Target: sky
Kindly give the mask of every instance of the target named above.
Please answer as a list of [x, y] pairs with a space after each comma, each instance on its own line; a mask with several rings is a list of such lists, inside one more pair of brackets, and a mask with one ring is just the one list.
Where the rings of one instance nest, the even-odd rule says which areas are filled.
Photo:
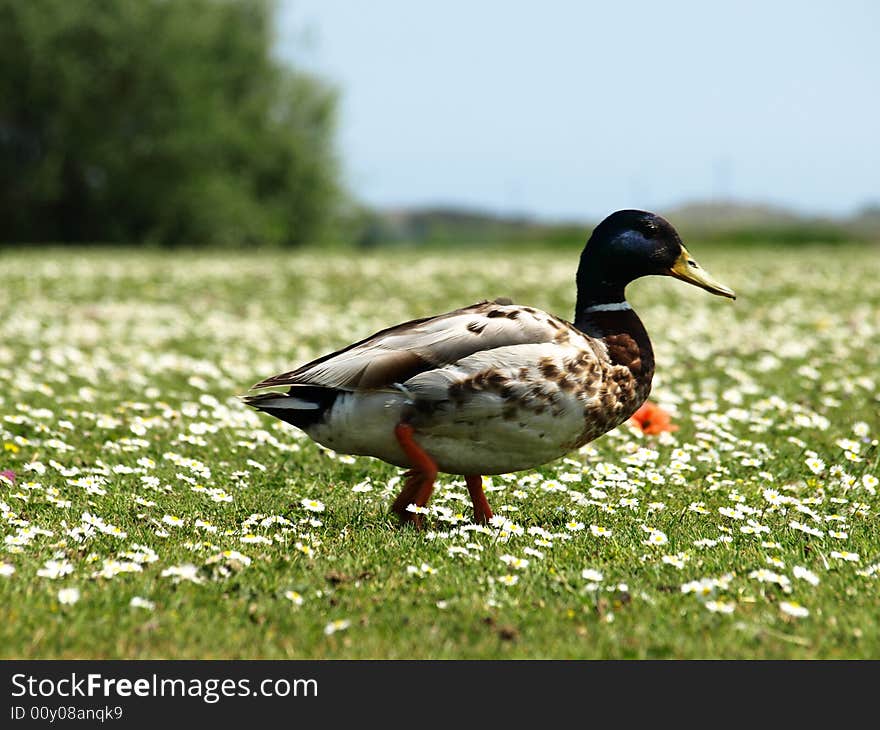
[[812, 214], [845, 215], [880, 196], [880, 2], [833, 1], [643, 2], [505, 1], [281, 0], [277, 28], [278, 55], [330, 80], [340, 91], [338, 146], [348, 188], [362, 202], [385, 208], [450, 205], [549, 219], [585, 220], [628, 206], [663, 211], [687, 201], [726, 200], [769, 203]]

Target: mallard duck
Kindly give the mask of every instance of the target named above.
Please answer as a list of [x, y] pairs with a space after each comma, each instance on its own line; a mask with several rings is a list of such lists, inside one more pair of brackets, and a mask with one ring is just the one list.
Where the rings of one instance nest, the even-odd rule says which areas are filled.
[[270, 392], [244, 397], [247, 404], [300, 428], [314, 440], [335, 452], [372, 456], [407, 470], [405, 484], [391, 508], [402, 520], [419, 522], [418, 509], [429, 501], [438, 471], [463, 475], [472, 500], [475, 522], [484, 523], [494, 516], [482, 488], [482, 476], [531, 469], [569, 453], [628, 420], [649, 396], [655, 360], [647, 332], [623, 294], [628, 283], [645, 275], [669, 275], [733, 300], [734, 292], [713, 279], [690, 255], [672, 225], [660, 216], [640, 210], [621, 210], [610, 215], [595, 228], [582, 253], [576, 277], [577, 297], [573, 324], [533, 307], [514, 304], [507, 300], [484, 301], [446, 313], [398, 324], [295, 369], [260, 381], [252, 389], [290, 386], [286, 392]]

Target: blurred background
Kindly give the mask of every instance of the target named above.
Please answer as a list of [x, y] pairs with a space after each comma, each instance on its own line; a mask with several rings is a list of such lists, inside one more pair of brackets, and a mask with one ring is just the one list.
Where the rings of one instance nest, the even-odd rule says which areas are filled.
[[292, 246], [581, 245], [590, 226], [615, 209], [637, 207], [664, 213], [686, 236], [736, 245], [880, 242], [880, 43], [880, 6], [873, 2], [562, 2], [445, 2], [283, 0], [0, 0], [0, 245], [45, 243], [248, 248]]

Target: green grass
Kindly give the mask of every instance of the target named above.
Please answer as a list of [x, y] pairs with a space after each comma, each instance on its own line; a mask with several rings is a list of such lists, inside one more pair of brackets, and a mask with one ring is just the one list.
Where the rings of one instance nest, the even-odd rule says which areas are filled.
[[[435, 510], [423, 532], [400, 528], [387, 512], [398, 470], [378, 461], [328, 454], [293, 429], [242, 407], [235, 398], [254, 382], [399, 321], [503, 295], [571, 318], [577, 252], [438, 252], [254, 254], [38, 250], [0, 253], [0, 468], [15, 471], [14, 485], [0, 481], [5, 576], [0, 576], [0, 656], [23, 658], [862, 658], [879, 656], [880, 501], [874, 488], [880, 427], [880, 257], [875, 249], [853, 246], [726, 252], [692, 245], [692, 254], [740, 295], [734, 304], [668, 279], [636, 282], [628, 294], [654, 340], [658, 367], [652, 399], [671, 412], [679, 431], [655, 438], [625, 426], [558, 462], [493, 482], [488, 501], [516, 527], [465, 532]], [[469, 514], [465, 487], [445, 474], [431, 504]], [[706, 600], [681, 590], [684, 583], [725, 577]], [[84, 512], [102, 520], [107, 533], [81, 534]], [[37, 575], [51, 559], [73, 569], [58, 579]], [[788, 587], [749, 576], [761, 568], [785, 577]], [[197, 583], [161, 573], [190, 564]], [[664, 533], [667, 543], [648, 546], [646, 527]], [[62, 605], [58, 592], [77, 587], [79, 602]], [[783, 602], [806, 606], [805, 618], [783, 612]], [[141, 566], [138, 572], [114, 573], [113, 560]], [[819, 585], [795, 576], [795, 566], [811, 570]], [[129, 606], [133, 596], [153, 602], [153, 610]], [[530, 561], [524, 569], [507, 565], [502, 555]], [[76, 481], [103, 476], [93, 493]], [[305, 499], [321, 500], [324, 512], [308, 512]], [[587, 568], [604, 574], [599, 584], [581, 575]], [[591, 524], [611, 530], [609, 539], [592, 535]], [[328, 635], [332, 621], [351, 623]], [[855, 552], [858, 562], [832, 556]], [[370, 491], [352, 491], [369, 478]], [[791, 522], [822, 532], [811, 536]], [[285, 596], [298, 591], [301, 606]]]

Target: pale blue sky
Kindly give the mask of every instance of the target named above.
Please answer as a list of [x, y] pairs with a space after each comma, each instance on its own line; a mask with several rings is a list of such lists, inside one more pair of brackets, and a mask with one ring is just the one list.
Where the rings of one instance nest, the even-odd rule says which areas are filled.
[[842, 215], [869, 201], [880, 201], [880, 2], [675, 1], [613, 2], [514, 1], [282, 0], [278, 31], [280, 53], [331, 79], [341, 90], [339, 145], [349, 189], [363, 202], [386, 207], [449, 203], [549, 218], [588, 219], [628, 206], [661, 210], [688, 200], [722, 197], [775, 203], [807, 212]]

